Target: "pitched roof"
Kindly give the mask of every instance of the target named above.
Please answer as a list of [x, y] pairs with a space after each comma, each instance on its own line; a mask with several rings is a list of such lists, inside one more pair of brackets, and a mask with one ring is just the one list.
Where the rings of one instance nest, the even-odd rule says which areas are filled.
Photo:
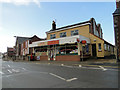
[[21, 37], [17, 36], [17, 43], [20, 44], [21, 44], [25, 41], [29, 39], [29, 37]]
[[113, 15], [117, 15], [115, 14], [120, 15], [120, 7], [118, 8], [117, 8], [113, 14]]
[[86, 21], [84, 22], [79, 23], [66, 26], [58, 28], [57, 28], [54, 30], [51, 29], [51, 30], [47, 32], [51, 32], [54, 31], [52, 32], [59, 30], [64, 29], [75, 26], [86, 24], [91, 22], [90, 21]]

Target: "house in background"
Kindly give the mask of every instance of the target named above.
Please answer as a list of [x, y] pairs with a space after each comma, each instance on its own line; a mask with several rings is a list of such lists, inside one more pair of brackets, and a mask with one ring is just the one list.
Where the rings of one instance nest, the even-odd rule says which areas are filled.
[[13, 58], [15, 55], [15, 48], [9, 47], [7, 47], [7, 58]]
[[47, 36], [47, 40], [34, 42], [28, 46], [31, 48], [33, 48], [33, 52], [35, 52], [37, 57], [37, 55], [40, 56], [40, 60], [48, 60], [65, 61], [79, 61], [83, 58], [95, 57], [96, 58], [103, 58], [114, 54], [114, 46], [103, 39], [103, 35], [101, 26], [100, 24], [96, 24], [96, 22], [94, 18], [91, 18], [90, 20], [83, 22], [75, 24], [62, 27], [58, 28], [56, 28], [56, 23], [53, 21], [52, 25], [52, 29], [47, 32], [46, 31]]
[[34, 35], [34, 36], [29, 38], [22, 43], [21, 46], [21, 54], [19, 55], [21, 55], [23, 60], [28, 60], [28, 55], [29, 57], [32, 53], [32, 50], [34, 49], [30, 48], [29, 49], [29, 44], [31, 44], [33, 42], [45, 40], [46, 39], [39, 38], [38, 36]]
[[116, 1], [116, 9], [114, 13], [113, 12], [114, 25], [115, 41], [116, 53], [117, 62], [118, 61], [120, 61], [120, 1]]
[[25, 37], [15, 36], [16, 38], [15, 48], [16, 52], [16, 59], [21, 59], [22, 58], [21, 51], [21, 44], [25, 41], [29, 39], [29, 37]]

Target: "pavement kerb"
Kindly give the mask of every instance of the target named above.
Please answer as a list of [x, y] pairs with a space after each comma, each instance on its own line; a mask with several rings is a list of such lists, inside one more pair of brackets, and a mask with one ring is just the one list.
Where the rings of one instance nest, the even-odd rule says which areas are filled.
[[[109, 65], [105, 65], [105, 63], [103, 62], [70, 62], [72, 61], [68, 62], [70, 61], [64, 61], [66, 62], [62, 61], [58, 62], [60, 61], [32, 61], [20, 60], [16, 60], [13, 62], [26, 62], [30, 63], [43, 64], [52, 64], [61, 65], [62, 64], [70, 66], [79, 66], [79, 65], [91, 67], [99, 67], [100, 66], [114, 68], [120, 68], [117, 64], [118, 63], [109, 63], [108, 61], [108, 64], [116, 64], [116, 66]], [[91, 63], [96, 64], [102, 64], [100, 65], [90, 65]], [[12, 61], [11, 59], [10, 61]]]

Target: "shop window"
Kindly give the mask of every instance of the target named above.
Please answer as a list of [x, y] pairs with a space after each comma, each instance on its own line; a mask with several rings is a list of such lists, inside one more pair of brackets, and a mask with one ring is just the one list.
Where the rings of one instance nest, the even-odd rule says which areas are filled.
[[66, 37], [66, 32], [62, 32], [64, 33], [60, 33], [60, 37]]
[[101, 51], [101, 43], [99, 43], [98, 46], [99, 47], [98, 50]]
[[77, 45], [62, 45], [64, 46], [57, 47], [57, 55], [78, 55], [78, 50]]
[[108, 45], [104, 44], [104, 50], [107, 50], [107, 46]]
[[78, 30], [73, 30], [75, 31], [71, 31], [71, 36], [78, 35], [78, 33], [79, 35]]
[[56, 38], [56, 35], [55, 34], [51, 34], [50, 37], [50, 39], [52, 39]]

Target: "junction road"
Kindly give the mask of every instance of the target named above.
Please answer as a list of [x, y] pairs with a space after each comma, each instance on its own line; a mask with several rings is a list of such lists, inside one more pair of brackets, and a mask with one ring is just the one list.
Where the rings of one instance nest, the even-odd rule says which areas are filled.
[[78, 67], [76, 66], [65, 66], [67, 65], [44, 63], [46, 64], [41, 63], [27, 62], [20, 62], [6, 61], [2, 61], [2, 71], [0, 71], [1, 76], [2, 75], [1, 79], [2, 77], [2, 88], [118, 88], [118, 72], [115, 68], [115, 70], [107, 69], [101, 66], [97, 68], [83, 67], [79, 65]]

